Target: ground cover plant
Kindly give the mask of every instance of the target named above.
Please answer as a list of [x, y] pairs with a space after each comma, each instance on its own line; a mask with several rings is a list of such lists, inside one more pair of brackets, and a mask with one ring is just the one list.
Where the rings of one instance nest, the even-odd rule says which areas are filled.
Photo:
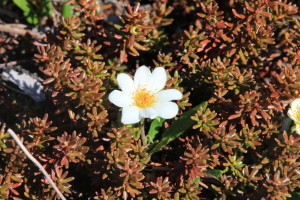
[[244, 200], [268, 199], [273, 200], [300, 199], [300, 92], [300, 2], [295, 0], [139, 0], [77, 0], [61, 1], [39, 0], [0, 0], [0, 129], [0, 199], [61, 199], [44, 175], [25, 154], [11, 134], [15, 133], [30, 153], [45, 169], [65, 199], [102, 199], [106, 200], [123, 199], [173, 199]]

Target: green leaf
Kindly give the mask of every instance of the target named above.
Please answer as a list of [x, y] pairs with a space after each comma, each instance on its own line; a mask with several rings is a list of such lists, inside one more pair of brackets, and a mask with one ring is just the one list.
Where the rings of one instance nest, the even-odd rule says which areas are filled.
[[23, 9], [24, 14], [25, 12], [27, 13], [29, 13], [31, 8], [31, 7], [28, 1], [26, 0], [13, 0], [14, 4], [18, 6], [22, 11]]
[[196, 106], [182, 115], [182, 116], [171, 125], [166, 130], [162, 135], [162, 139], [159, 143], [154, 146], [149, 145], [149, 154], [152, 154], [160, 150], [161, 148], [180, 136], [187, 130], [193, 126], [196, 122], [190, 118], [197, 112], [200, 107], [202, 107], [204, 111], [205, 110], [207, 106], [207, 102], [202, 102], [202, 103]]
[[38, 16], [36, 12], [34, 12], [34, 10], [32, 6], [29, 2], [30, 1], [24, 0], [13, 0], [14, 4], [20, 8], [23, 12], [23, 14], [26, 19], [28, 23], [32, 24], [37, 25], [39, 21], [38, 18]]
[[38, 25], [40, 21], [40, 19], [44, 17], [44, 16], [48, 16], [51, 17], [52, 15], [52, 5], [51, 0], [42, 0], [41, 5], [36, 4], [38, 5], [33, 4], [33, 1], [29, 0], [13, 0], [14, 4], [20, 8], [23, 12], [24, 17], [26, 18], [27, 22], [34, 25]]
[[193, 179], [190, 184], [191, 184], [191, 185], [197, 181], [201, 180], [200, 179], [200, 177], [197, 177]]
[[62, 13], [63, 17], [67, 18], [72, 16], [72, 14], [71, 5], [67, 5], [65, 3], [62, 7]]
[[153, 142], [153, 140], [159, 131], [159, 130], [162, 126], [164, 121], [165, 121], [165, 119], [157, 117], [157, 118], [153, 120], [150, 126], [148, 133], [148, 138], [151, 143]]
[[28, 23], [35, 25], [37, 25], [39, 22], [37, 14], [32, 14], [34, 15], [27, 15], [26, 19]]
[[212, 176], [215, 176], [217, 178], [219, 178], [223, 173], [223, 171], [222, 170], [214, 169], [210, 169], [212, 170], [208, 170], [203, 173], [214, 175]]
[[42, 5], [42, 9], [41, 16], [42, 14], [41, 18], [43, 16], [47, 16], [51, 17], [52, 15], [52, 5], [51, 0], [43, 0]]

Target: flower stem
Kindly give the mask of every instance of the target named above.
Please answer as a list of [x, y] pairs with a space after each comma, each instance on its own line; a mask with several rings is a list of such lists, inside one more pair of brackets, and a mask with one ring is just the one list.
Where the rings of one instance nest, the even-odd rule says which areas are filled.
[[147, 138], [145, 134], [144, 119], [141, 119], [140, 123], [141, 135], [142, 142], [143, 146], [146, 146], [147, 144]]

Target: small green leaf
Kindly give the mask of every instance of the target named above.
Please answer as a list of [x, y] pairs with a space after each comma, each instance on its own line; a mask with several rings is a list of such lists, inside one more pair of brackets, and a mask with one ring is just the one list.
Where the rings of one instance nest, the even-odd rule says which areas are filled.
[[39, 21], [38, 18], [38, 16], [36, 12], [34, 12], [34, 8], [32, 6], [29, 2], [30, 1], [24, 0], [13, 0], [14, 4], [18, 6], [23, 12], [23, 14], [26, 19], [28, 23], [32, 24], [37, 25]]
[[223, 171], [221, 170], [216, 169], [213, 169], [205, 171], [206, 174], [210, 174], [216, 177], [217, 178], [219, 178], [223, 173]]
[[26, 0], [13, 0], [14, 4], [18, 6], [21, 10], [23, 10], [24, 13], [29, 13], [30, 11], [31, 6], [30, 5], [28, 1]]
[[114, 27], [119, 30], [123, 27], [122, 26], [117, 24], [114, 24]]
[[74, 180], [76, 178], [74, 177], [69, 177], [61, 181], [64, 183], [67, 183]]
[[165, 121], [165, 119], [157, 117], [157, 118], [153, 120], [150, 126], [150, 128], [148, 132], [148, 138], [151, 143], [153, 142], [153, 140], [159, 131], [159, 130], [162, 126], [164, 121]]
[[71, 5], [67, 5], [65, 3], [62, 7], [62, 14], [64, 18], [67, 18], [72, 16], [72, 12]]
[[51, 17], [52, 15], [52, 5], [51, 0], [43, 0], [42, 5], [42, 9], [41, 16], [39, 17], [47, 16]]
[[160, 150], [161, 148], [180, 136], [188, 129], [192, 127], [196, 122], [190, 118], [197, 112], [200, 107], [201, 107], [205, 110], [207, 106], [207, 102], [202, 102], [202, 103], [196, 106], [182, 115], [182, 116], [166, 129], [166, 130], [162, 135], [162, 139], [159, 143], [154, 146], [155, 145], [150, 145], [149, 148], [149, 154], [152, 154]]
[[195, 178], [190, 182], [190, 185], [194, 184], [195, 182], [200, 180], [200, 177], [199, 176]]

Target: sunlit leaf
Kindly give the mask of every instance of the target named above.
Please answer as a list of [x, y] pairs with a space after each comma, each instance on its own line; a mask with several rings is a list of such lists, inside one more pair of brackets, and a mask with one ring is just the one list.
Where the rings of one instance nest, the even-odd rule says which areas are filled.
[[159, 130], [162, 126], [164, 121], [166, 120], [161, 118], [157, 117], [159, 118], [157, 118], [154, 120], [152, 122], [150, 126], [150, 128], [148, 132], [148, 138], [151, 143], [155, 137], [159, 131]]
[[149, 149], [149, 153], [152, 154], [160, 150], [161, 148], [180, 136], [187, 130], [193, 126], [196, 122], [190, 118], [197, 112], [197, 110], [201, 107], [205, 110], [207, 106], [207, 102], [203, 102], [185, 113], [169, 127], [166, 130], [162, 135], [162, 139], [159, 143], [154, 146], [150, 146]]
[[217, 178], [219, 178], [223, 173], [223, 171], [221, 170], [216, 169], [213, 169], [205, 171], [206, 174], [210, 174], [216, 177]]

